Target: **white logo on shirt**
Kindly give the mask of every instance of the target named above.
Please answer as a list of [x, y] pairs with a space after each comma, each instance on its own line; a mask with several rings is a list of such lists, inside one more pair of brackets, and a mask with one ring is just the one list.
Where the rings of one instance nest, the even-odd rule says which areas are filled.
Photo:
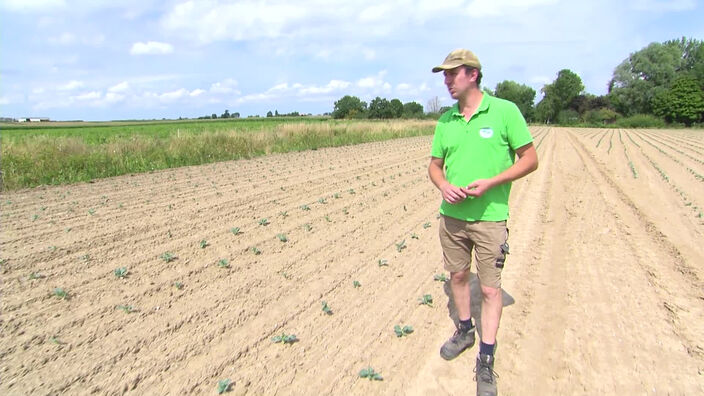
[[491, 138], [493, 135], [493, 131], [491, 128], [487, 127], [488, 128], [481, 128], [479, 131], [479, 135], [483, 138]]

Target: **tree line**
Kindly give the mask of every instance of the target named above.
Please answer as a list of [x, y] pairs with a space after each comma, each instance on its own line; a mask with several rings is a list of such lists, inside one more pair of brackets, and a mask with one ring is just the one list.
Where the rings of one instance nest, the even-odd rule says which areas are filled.
[[402, 103], [399, 99], [393, 99], [389, 100], [377, 96], [368, 104], [355, 96], [347, 95], [334, 103], [334, 109], [331, 115], [334, 119], [347, 118], [359, 118], [382, 119], [405, 118], [420, 118], [424, 117], [424, 111], [423, 106], [415, 102]]
[[[608, 94], [599, 96], [586, 93], [581, 77], [569, 69], [560, 70], [555, 79], [541, 89], [542, 99], [535, 105], [536, 91], [529, 86], [508, 80], [498, 83], [493, 91], [483, 88], [489, 94], [515, 102], [528, 122], [541, 123], [604, 125], [618, 122], [625, 126], [661, 126], [666, 122], [688, 125], [704, 122], [704, 41], [684, 37], [659, 43], [652, 43], [640, 50], [631, 54], [616, 67], [608, 84]], [[403, 104], [397, 99], [388, 100], [377, 97], [368, 104], [356, 97], [347, 95], [334, 103], [333, 118], [422, 118], [424, 114], [422, 106], [414, 102]], [[428, 102], [428, 112], [424, 116], [438, 116], [448, 108], [440, 107], [439, 100], [436, 96]]]

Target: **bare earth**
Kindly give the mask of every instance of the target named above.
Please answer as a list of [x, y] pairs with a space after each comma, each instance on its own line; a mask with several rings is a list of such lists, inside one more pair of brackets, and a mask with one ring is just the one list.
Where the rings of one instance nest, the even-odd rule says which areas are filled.
[[[354, 146], [318, 150], [101, 180], [93, 183], [1, 194], [0, 393], [4, 395], [51, 394], [217, 394], [217, 380], [231, 379], [229, 394], [465, 395], [474, 393], [473, 369], [477, 346], [448, 363], [439, 356], [439, 347], [455, 331], [445, 285], [432, 277], [443, 272], [436, 218], [440, 197], [427, 178], [430, 136]], [[704, 131], [676, 131], [532, 128], [541, 164], [537, 172], [514, 184], [511, 202], [511, 251], [504, 273], [505, 308], [498, 339], [497, 364], [501, 395], [704, 394]], [[357, 373], [368, 366], [383, 375], [384, 381], [361, 379]], [[300, 341], [292, 345], [274, 344], [271, 339], [283, 333], [296, 335]], [[414, 333], [398, 339], [392, 330], [396, 324], [413, 326]], [[424, 293], [433, 295], [433, 306], [418, 304]], [[119, 280], [112, 271], [126, 266], [129, 276]], [[69, 292], [68, 300], [53, 295], [55, 287]], [[177, 258], [169, 263], [159, 257], [167, 251]], [[333, 311], [332, 316], [321, 312], [324, 300]], [[228, 259], [229, 269], [218, 266], [220, 259]], [[133, 306], [131, 314], [116, 307]]]

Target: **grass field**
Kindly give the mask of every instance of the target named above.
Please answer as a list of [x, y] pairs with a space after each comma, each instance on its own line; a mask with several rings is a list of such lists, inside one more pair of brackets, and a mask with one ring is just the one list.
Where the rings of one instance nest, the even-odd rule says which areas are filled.
[[296, 151], [431, 134], [434, 128], [435, 121], [410, 120], [402, 121], [340, 121], [323, 118], [257, 118], [253, 119], [139, 122], [135, 123], [82, 123], [2, 126], [2, 141], [1, 158], [3, 189], [9, 190], [46, 185], [66, 184], [126, 174], [152, 171], [162, 169], [253, 157], [270, 153]]

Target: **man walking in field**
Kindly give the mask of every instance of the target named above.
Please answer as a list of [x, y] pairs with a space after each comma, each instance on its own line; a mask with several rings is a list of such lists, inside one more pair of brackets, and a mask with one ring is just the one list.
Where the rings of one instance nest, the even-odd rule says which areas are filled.
[[502, 310], [501, 273], [508, 250], [506, 221], [508, 217], [508, 205], [511, 182], [533, 172], [538, 166], [537, 154], [524, 118], [515, 104], [483, 93], [479, 87], [482, 77], [480, 61], [470, 50], [458, 49], [450, 53], [442, 64], [432, 69], [434, 73], [443, 71], [445, 84], [451, 96], [458, 102], [440, 117], [434, 135], [428, 172], [431, 180], [442, 194], [441, 214], [439, 235], [444, 257], [444, 266], [451, 274], [450, 284], [453, 301], [460, 320], [457, 332], [441, 347], [440, 355], [450, 361], [475, 344], [475, 328], [470, 315], [470, 270], [473, 250], [482, 294], [481, 311], [481, 340], [475, 368], [478, 395], [497, 395], [496, 374], [493, 369], [496, 338]]

